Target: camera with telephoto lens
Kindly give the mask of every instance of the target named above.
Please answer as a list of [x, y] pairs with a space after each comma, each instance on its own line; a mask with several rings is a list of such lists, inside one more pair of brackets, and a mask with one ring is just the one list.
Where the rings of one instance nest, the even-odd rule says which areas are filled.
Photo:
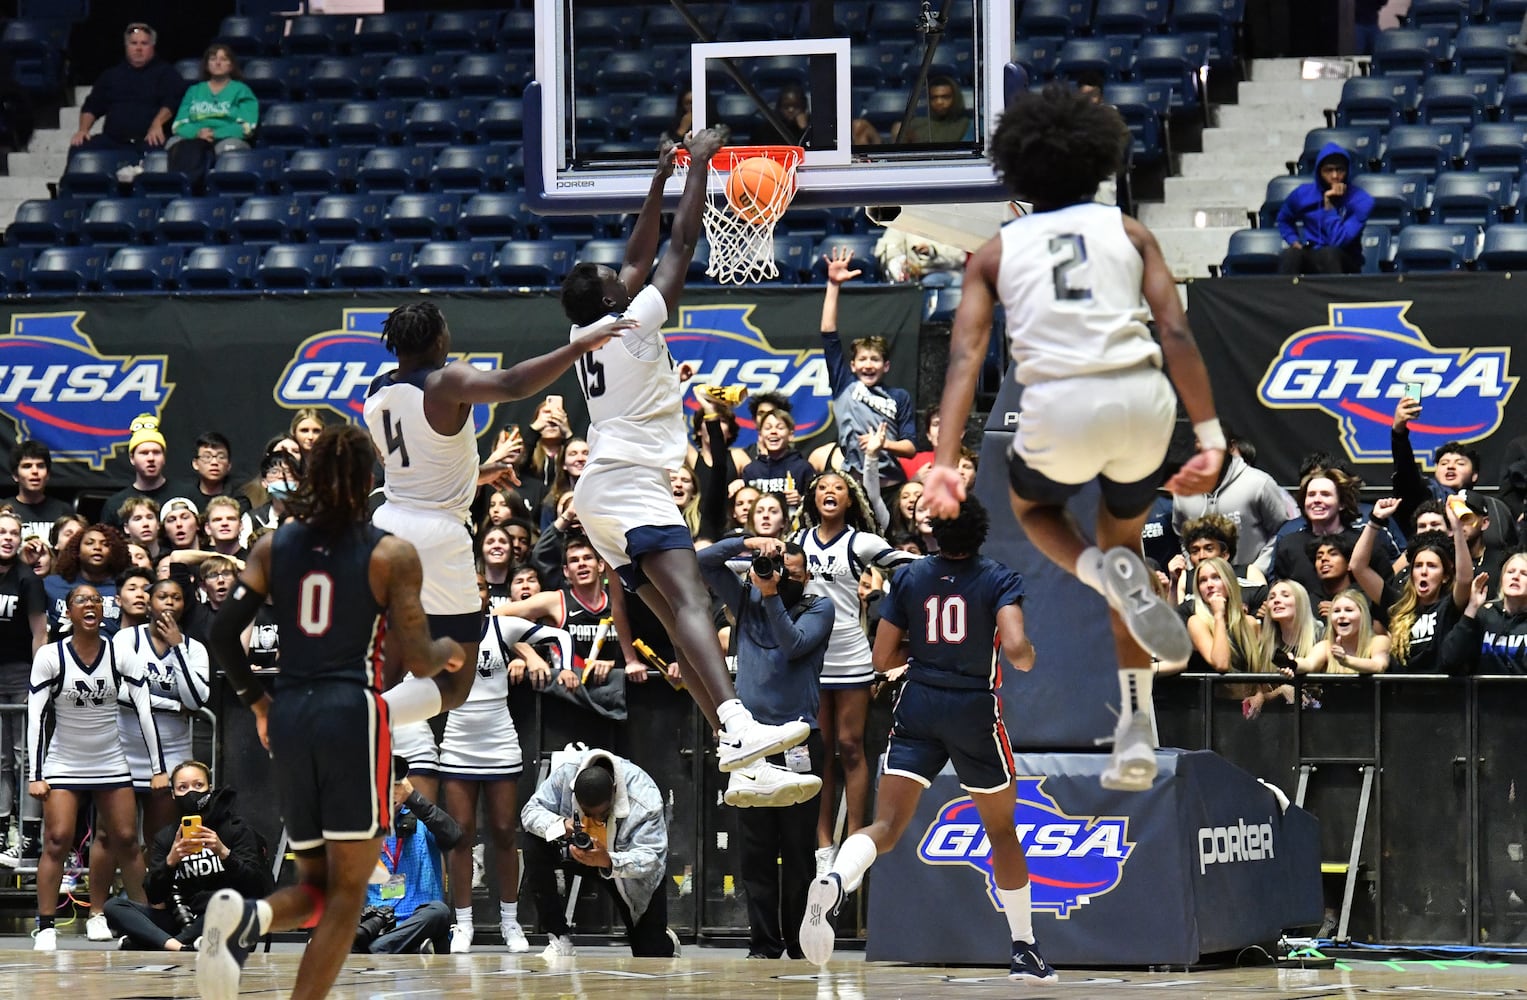
[[751, 564], [752, 572], [762, 579], [767, 579], [776, 575], [781, 567], [780, 561], [770, 556], [761, 554], [754, 557]]
[[595, 845], [593, 838], [583, 829], [581, 822], [578, 818], [574, 816], [572, 832], [557, 841], [562, 861], [576, 861], [572, 854], [573, 849], [584, 851], [593, 849]]
[[368, 906], [362, 912], [358, 925], [352, 952], [362, 954], [367, 953], [371, 944], [385, 934], [396, 928], [397, 922], [394, 908], [390, 906]]

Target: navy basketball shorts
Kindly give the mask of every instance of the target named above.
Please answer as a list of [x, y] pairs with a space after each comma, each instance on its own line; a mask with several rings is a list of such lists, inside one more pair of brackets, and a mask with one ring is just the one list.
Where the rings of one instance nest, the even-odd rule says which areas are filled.
[[270, 711], [268, 732], [282, 816], [293, 850], [320, 848], [325, 841], [359, 841], [387, 835], [391, 816], [392, 757], [391, 736], [384, 703], [379, 693], [352, 682], [321, 681], [279, 689]]
[[971, 792], [990, 793], [1002, 790], [1012, 783], [1015, 767], [995, 691], [937, 688], [908, 679], [897, 698], [893, 713], [893, 724], [882, 763], [882, 773], [910, 778], [926, 788], [950, 761], [962, 787]]

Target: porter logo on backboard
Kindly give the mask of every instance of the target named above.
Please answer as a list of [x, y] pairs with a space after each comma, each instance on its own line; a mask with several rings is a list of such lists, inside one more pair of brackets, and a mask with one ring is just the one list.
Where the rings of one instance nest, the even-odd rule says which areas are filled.
[[[773, 348], [762, 330], [751, 321], [755, 305], [680, 305], [677, 324], [663, 330], [677, 363], [689, 362], [696, 367], [695, 382], [718, 384], [742, 384], [752, 393], [777, 391], [792, 399], [796, 440], [807, 438], [823, 430], [830, 418], [831, 389], [826, 363], [820, 350], [781, 350]], [[750, 417], [740, 420], [738, 447], [744, 447], [753, 442], [755, 429]], [[686, 395], [685, 407], [692, 412], [698, 405], [692, 395]]]
[[1445, 349], [1432, 346], [1419, 328], [1405, 318], [1410, 302], [1330, 304], [1328, 324], [1300, 330], [1285, 341], [1257, 388], [1262, 403], [1276, 409], [1319, 409], [1337, 420], [1344, 449], [1356, 461], [1387, 461], [1391, 458], [1390, 433], [1394, 412], [1407, 382], [1421, 385], [1423, 417], [1409, 425], [1414, 453], [1429, 469], [1435, 448], [1449, 441], [1471, 442], [1487, 437], [1499, 427], [1505, 406], [1519, 379], [1509, 373], [1510, 348]]
[[[397, 367], [396, 361], [380, 341], [381, 327], [391, 309], [347, 309], [342, 312], [342, 330], [330, 330], [311, 336], [300, 344], [276, 384], [273, 394], [277, 404], [289, 409], [314, 407], [331, 410], [348, 422], [361, 424], [366, 391], [376, 377]], [[451, 360], [463, 360], [485, 370], [497, 367], [503, 358], [499, 353], [451, 354]], [[474, 434], [480, 436], [490, 427], [493, 406], [480, 403], [472, 408]]]
[[[1032, 909], [1068, 918], [1072, 910], [1117, 887], [1135, 845], [1128, 841], [1128, 818], [1070, 816], [1043, 789], [1044, 777], [1018, 777], [1015, 823], [1030, 871]], [[972, 799], [963, 796], [945, 804], [918, 844], [918, 858], [930, 865], [968, 865], [983, 873], [992, 905], [998, 907], [989, 842]]]
[[92, 470], [101, 470], [117, 448], [127, 446], [133, 419], [143, 413], [162, 418], [162, 410], [175, 386], [166, 381], [167, 360], [164, 356], [107, 355], [100, 352], [78, 325], [86, 313], [74, 312], [12, 315], [10, 331], [0, 338], [0, 412], [15, 422], [18, 439], [32, 438], [47, 443], [55, 460], [86, 462]]

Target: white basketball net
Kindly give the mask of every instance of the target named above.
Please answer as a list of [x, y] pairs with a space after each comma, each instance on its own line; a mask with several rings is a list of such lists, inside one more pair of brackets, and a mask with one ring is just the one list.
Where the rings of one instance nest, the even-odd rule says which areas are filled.
[[[779, 272], [774, 258], [773, 239], [775, 224], [795, 195], [796, 170], [803, 152], [799, 147], [731, 147], [719, 151], [710, 161], [706, 204], [702, 220], [711, 253], [706, 274], [722, 284], [748, 284], [776, 278]], [[773, 199], [753, 210], [761, 221], [750, 221], [738, 213], [729, 202], [726, 190], [730, 172], [735, 164], [752, 157], [766, 155], [784, 169], [788, 183], [776, 187]], [[680, 155], [674, 171], [682, 183], [689, 167], [688, 155]]]

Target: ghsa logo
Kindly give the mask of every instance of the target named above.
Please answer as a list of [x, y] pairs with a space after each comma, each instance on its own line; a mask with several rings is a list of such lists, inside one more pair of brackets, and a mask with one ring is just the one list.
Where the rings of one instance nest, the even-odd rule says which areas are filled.
[[1487, 437], [1499, 427], [1506, 404], [1519, 379], [1509, 374], [1510, 348], [1445, 349], [1432, 346], [1421, 330], [1405, 318], [1410, 301], [1329, 305], [1330, 324], [1300, 330], [1286, 341], [1257, 388], [1260, 400], [1273, 409], [1319, 409], [1338, 420], [1342, 445], [1355, 461], [1388, 461], [1391, 455], [1390, 432], [1395, 410], [1407, 382], [1421, 385], [1423, 418], [1408, 425], [1414, 452], [1428, 468], [1436, 448], [1449, 441], [1471, 442]]
[[8, 335], [0, 337], [0, 412], [15, 422], [18, 438], [39, 440], [47, 444], [55, 459], [87, 463], [92, 470], [100, 471], [117, 450], [128, 443], [134, 418], [145, 413], [160, 417], [174, 386], [166, 381], [166, 356], [103, 355], [79, 326], [84, 312], [13, 315]]
[[[663, 329], [675, 362], [695, 365], [694, 383], [742, 384], [752, 393], [777, 391], [792, 399], [796, 440], [806, 439], [822, 431], [830, 420], [831, 388], [826, 364], [820, 349], [796, 351], [774, 349], [761, 329], [750, 320], [755, 305], [712, 305], [680, 306], [677, 325]], [[756, 437], [753, 420], [740, 413], [738, 448], [750, 445]], [[691, 412], [699, 406], [692, 395], [686, 395], [685, 408]]]
[[[297, 349], [277, 382], [273, 394], [277, 404], [289, 409], [315, 407], [330, 410], [349, 422], [362, 426], [366, 390], [376, 377], [397, 368], [397, 362], [380, 341], [381, 328], [391, 309], [346, 309], [342, 315], [342, 330], [331, 330], [309, 337]], [[451, 354], [451, 360], [462, 360], [486, 370], [498, 367], [503, 357], [498, 354]], [[474, 432], [479, 437], [490, 427], [494, 406], [480, 403], [472, 409]]]
[[[1069, 918], [1071, 911], [1116, 888], [1135, 845], [1128, 841], [1127, 817], [1083, 817], [1067, 815], [1043, 789], [1044, 777], [1018, 777], [1014, 820], [1030, 871], [1031, 903], [1034, 910], [1050, 912], [1062, 919]], [[968, 865], [983, 873], [993, 908], [999, 908], [991, 856], [991, 847], [972, 799], [965, 797], [946, 802], [920, 841], [917, 856], [928, 865]]]

